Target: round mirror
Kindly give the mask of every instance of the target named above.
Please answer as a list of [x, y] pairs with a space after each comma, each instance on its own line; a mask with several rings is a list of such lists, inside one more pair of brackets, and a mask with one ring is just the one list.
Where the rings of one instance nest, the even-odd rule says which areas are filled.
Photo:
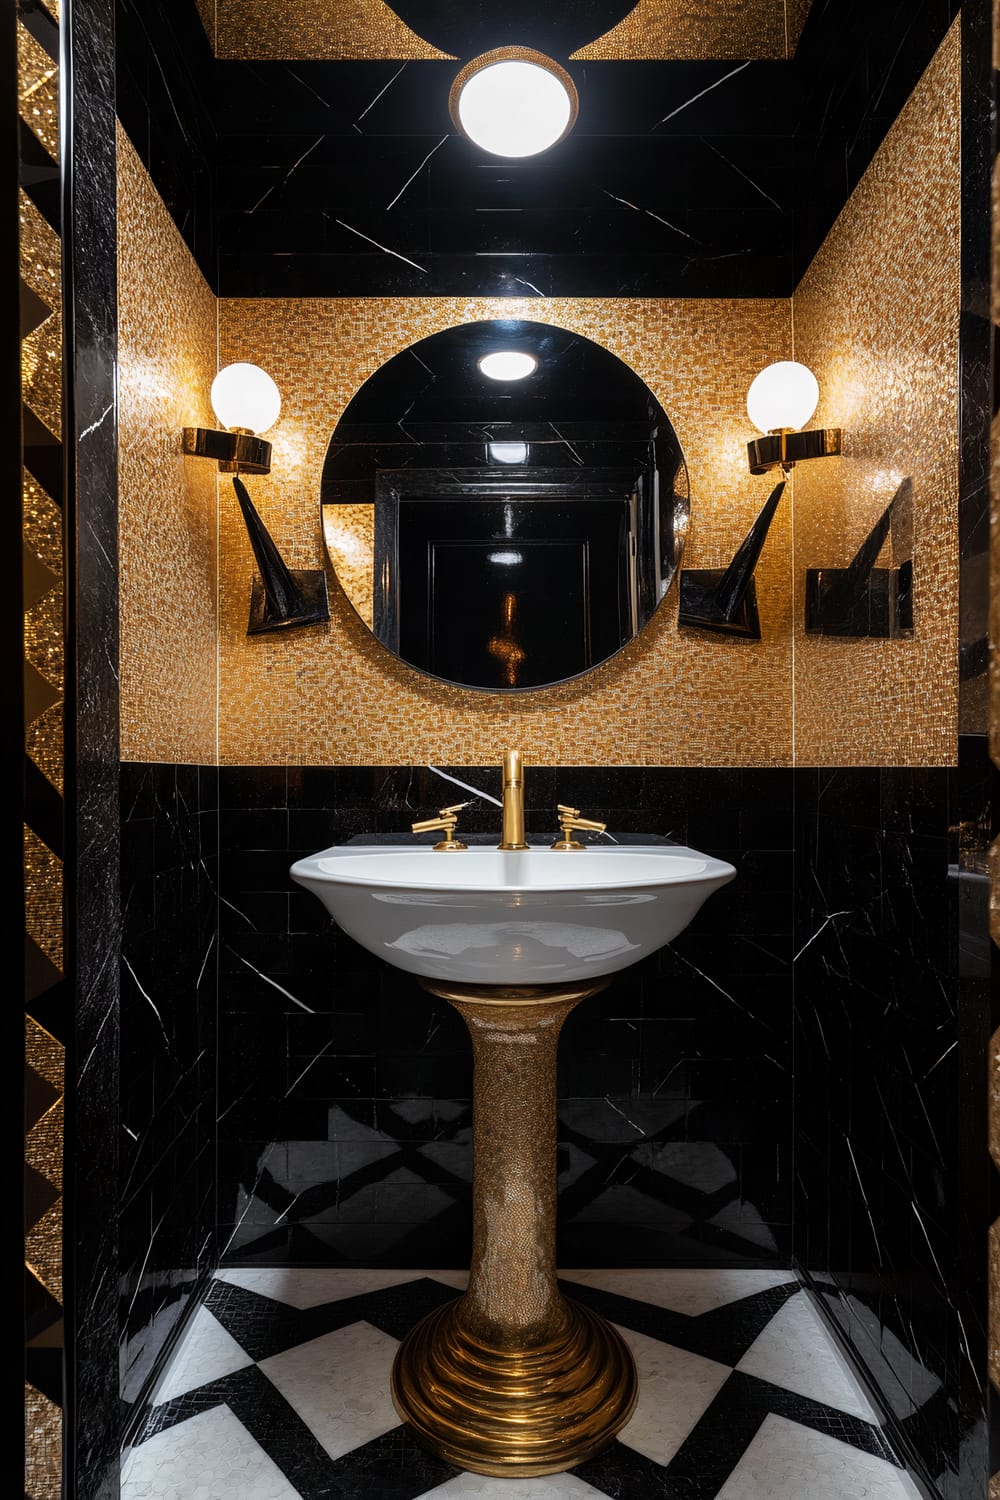
[[662, 601], [678, 566], [689, 512], [688, 472], [670, 419], [640, 377], [606, 348], [565, 329], [523, 320], [494, 320], [457, 326], [426, 338], [387, 361], [352, 398], [332, 437], [321, 478], [325, 544], [338, 580], [367, 627], [403, 661], [443, 681], [492, 692], [534, 689], [571, 679], [613, 656], [639, 632]]

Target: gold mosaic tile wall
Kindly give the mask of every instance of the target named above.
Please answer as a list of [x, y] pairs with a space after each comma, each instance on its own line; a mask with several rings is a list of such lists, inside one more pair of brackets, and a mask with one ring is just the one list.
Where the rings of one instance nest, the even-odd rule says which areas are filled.
[[213, 763], [216, 758], [216, 707], [217, 476], [214, 464], [184, 458], [180, 449], [184, 425], [216, 426], [209, 403], [209, 388], [216, 372], [217, 322], [216, 302], [124, 132], [118, 131], [119, 435], [121, 666], [121, 729], [122, 759], [176, 763]]
[[576, 51], [572, 56], [578, 60], [671, 59], [741, 59], [784, 58], [793, 56], [811, 0], [747, 0], [735, 6], [731, 0], [640, 0], [633, 11], [608, 33]]
[[[384, 0], [287, 0], [279, 5], [270, 0], [197, 0], [202, 19], [220, 58], [347, 59], [440, 59], [450, 56], [416, 34]], [[700, 0], [643, 0], [613, 29], [573, 54], [577, 59], [725, 59], [780, 58], [792, 56], [812, 0]]]
[[[957, 20], [797, 289], [794, 300], [795, 352], [818, 375], [822, 400], [811, 425], [843, 426], [845, 458], [802, 465], [795, 472], [795, 759], [803, 765], [952, 764], [956, 757], [958, 572], [958, 375], [960, 156], [960, 34]], [[806, 635], [802, 629], [805, 568], [846, 566], [905, 475], [913, 480], [914, 639], [908, 641], [850, 640]]]
[[[245, 635], [253, 562], [235, 500], [225, 484], [220, 505], [220, 757], [223, 763], [294, 764], [494, 763], [506, 745], [518, 744], [534, 764], [782, 765], [791, 760], [790, 510], [780, 508], [757, 572], [764, 639], [759, 644], [677, 631], [677, 584], [649, 627], [621, 655], [575, 684], [503, 699], [436, 684], [395, 660], [368, 632], [337, 585], [331, 585], [331, 624], [249, 640]], [[760, 365], [788, 355], [790, 328], [788, 301], [431, 298], [427, 299], [233, 299], [220, 302], [220, 362], [248, 359], [268, 369], [283, 393], [282, 418], [269, 435], [275, 446], [271, 476], [248, 480], [259, 510], [290, 566], [317, 567], [324, 563], [319, 500], [321, 471], [327, 446], [342, 410], [366, 378], [388, 358], [421, 337], [459, 323], [499, 316], [529, 317], [573, 329], [608, 346], [644, 377], [673, 421], [690, 467], [692, 516], [685, 561], [695, 567], [727, 564], [772, 486], [747, 474], [745, 392]]]
[[[280, 5], [271, 0], [215, 0], [215, 47], [219, 58], [348, 59], [376, 59], [429, 60], [447, 58], [450, 54], [441, 51], [415, 34], [383, 0], [284, 0]], [[203, 7], [212, 0], [200, 0]]]

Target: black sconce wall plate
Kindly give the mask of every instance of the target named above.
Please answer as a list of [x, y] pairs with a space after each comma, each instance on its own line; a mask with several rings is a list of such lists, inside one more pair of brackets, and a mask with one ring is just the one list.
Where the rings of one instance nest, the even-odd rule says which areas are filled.
[[755, 640], [761, 639], [754, 578], [754, 571], [786, 483], [783, 479], [773, 490], [731, 563], [726, 569], [682, 570], [680, 582], [679, 625]]
[[911, 504], [912, 490], [910, 479], [903, 479], [890, 502], [846, 569], [809, 569], [806, 574], [805, 627], [807, 633], [856, 638], [901, 638], [913, 632], [913, 566], [911, 558], [894, 568], [878, 568], [874, 566], [889, 534], [893, 519]]
[[323, 570], [292, 570], [288, 568], [254, 506], [246, 486], [234, 475], [233, 483], [260, 575], [254, 579], [247, 635], [253, 635], [329, 621], [330, 616], [326, 575]]

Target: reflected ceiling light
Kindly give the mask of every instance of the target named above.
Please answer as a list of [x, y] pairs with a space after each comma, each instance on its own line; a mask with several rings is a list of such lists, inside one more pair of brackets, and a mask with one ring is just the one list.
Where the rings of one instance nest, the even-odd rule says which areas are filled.
[[818, 429], [805, 432], [800, 431], [814, 414], [819, 398], [819, 387], [816, 378], [808, 367], [796, 361], [780, 361], [763, 368], [752, 382], [747, 395], [747, 411], [751, 421], [766, 436], [748, 442], [748, 454], [751, 473], [758, 474], [779, 466], [787, 472], [796, 462], [809, 458], [835, 455], [841, 453], [841, 429]]
[[479, 358], [478, 367], [482, 374], [491, 379], [503, 381], [518, 381], [532, 374], [537, 367], [538, 361], [535, 356], [521, 351], [507, 350], [490, 353]]
[[522, 47], [503, 47], [481, 55], [464, 66], [454, 80], [448, 101], [453, 122], [472, 142], [491, 154], [507, 157], [524, 157], [538, 154], [562, 140], [573, 126], [578, 112], [578, 94], [567, 71], [544, 54]]
[[517, 566], [523, 563], [523, 556], [520, 552], [514, 551], [500, 551], [488, 553], [488, 560], [495, 564], [505, 566]]
[[507, 441], [505, 442], [489, 442], [488, 447], [488, 454], [491, 461], [504, 464], [519, 464], [527, 462], [528, 446], [526, 442]]

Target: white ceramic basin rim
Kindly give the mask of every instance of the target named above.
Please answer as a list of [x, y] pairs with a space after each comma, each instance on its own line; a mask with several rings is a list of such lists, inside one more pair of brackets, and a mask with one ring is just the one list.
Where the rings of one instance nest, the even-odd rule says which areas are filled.
[[430, 979], [479, 984], [554, 984], [614, 973], [670, 942], [688, 924], [708, 896], [736, 876], [732, 865], [687, 847], [666, 845], [621, 846], [560, 853], [545, 848], [508, 852], [485, 846], [458, 853], [436, 852], [426, 847], [355, 845], [330, 848], [294, 863], [291, 876], [316, 894], [339, 925], [360, 944], [396, 966]]

